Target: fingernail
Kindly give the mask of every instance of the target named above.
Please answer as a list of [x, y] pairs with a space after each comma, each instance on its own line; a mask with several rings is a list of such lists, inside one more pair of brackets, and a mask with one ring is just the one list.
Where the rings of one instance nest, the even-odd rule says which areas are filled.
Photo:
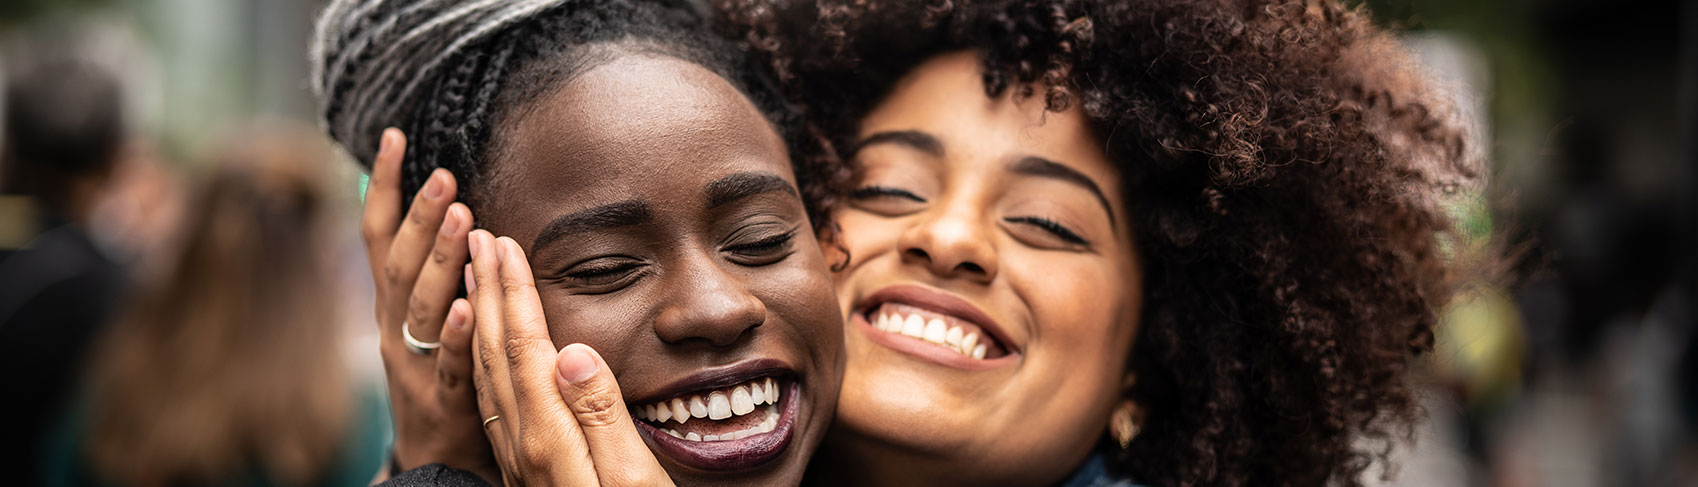
[[463, 272], [463, 276], [465, 283], [465, 285], [468, 295], [475, 294], [477, 288], [472, 269], [471, 264], [469, 263], [464, 266]]
[[476, 232], [468, 234], [468, 248], [471, 258], [476, 259], [480, 254], [480, 247], [479, 236]]
[[394, 129], [384, 129], [380, 134], [380, 142], [379, 153], [387, 152], [391, 147], [393, 138], [391, 134]]
[[504, 237], [496, 241], [499, 247], [499, 256], [504, 262], [516, 260], [514, 252], [517, 247], [517, 243]]
[[433, 200], [441, 197], [443, 193], [443, 186], [442, 177], [438, 175], [441, 171], [433, 171], [426, 184], [424, 189], [426, 197]]
[[560, 358], [557, 362], [561, 375], [570, 383], [575, 384], [581, 383], [593, 377], [599, 371], [599, 366], [593, 355], [593, 351], [587, 345], [574, 343], [562, 349]]
[[446, 325], [449, 329], [460, 330], [464, 327], [464, 317], [459, 313], [455, 311], [452, 305], [448, 315]]
[[454, 211], [454, 207], [450, 207], [440, 231], [440, 235], [445, 236], [451, 236], [459, 230], [460, 226], [460, 220], [456, 211]]

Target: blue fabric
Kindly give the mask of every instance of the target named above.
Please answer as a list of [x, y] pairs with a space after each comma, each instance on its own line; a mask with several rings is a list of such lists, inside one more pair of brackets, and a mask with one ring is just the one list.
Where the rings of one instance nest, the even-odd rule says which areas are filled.
[[1067, 480], [1060, 485], [1064, 487], [1140, 487], [1127, 479], [1114, 477], [1107, 469], [1106, 462], [1103, 455], [1099, 453], [1093, 453], [1086, 460]]

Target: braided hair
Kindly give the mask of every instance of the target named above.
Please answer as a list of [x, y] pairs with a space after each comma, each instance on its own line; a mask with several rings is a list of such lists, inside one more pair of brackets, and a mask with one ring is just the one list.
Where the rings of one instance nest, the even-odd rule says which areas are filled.
[[1041, 102], [1051, 111], [1080, 108], [1119, 170], [1144, 268], [1145, 305], [1128, 365], [1138, 382], [1125, 394], [1145, 411], [1145, 426], [1128, 448], [1103, 440], [1110, 469], [1147, 485], [1358, 485], [1420, 415], [1412, 379], [1417, 357], [1432, 350], [1437, 312], [1463, 278], [1461, 255], [1446, 257], [1442, 243], [1464, 241], [1439, 203], [1448, 190], [1478, 182], [1480, 158], [1472, 152], [1466, 127], [1365, 12], [1331, 0], [937, 0], [898, 2], [853, 0], [718, 0], [735, 34], [768, 53], [781, 81], [838, 148], [852, 145], [862, 119], [915, 66], [941, 53], [973, 49], [983, 62], [985, 94], [993, 98], [1009, 93]]
[[[503, 120], [517, 118], [538, 96], [622, 54], [646, 53], [667, 56], [698, 64], [724, 78], [746, 96], [773, 124], [793, 154], [817, 153], [815, 138], [802, 136], [799, 113], [781, 97], [766, 68], [742, 46], [712, 33], [707, 24], [708, 13], [684, 0], [657, 3], [634, 0], [484, 0], [464, 2], [437, 0], [334, 0], [321, 14], [311, 52], [313, 89], [321, 102], [322, 125], [368, 170], [382, 129], [393, 126], [406, 132], [410, 142], [401, 170], [403, 198], [409, 201], [435, 168], [446, 168], [462, 185], [461, 197], [476, 211], [488, 191], [489, 162], [496, 159]], [[793, 158], [797, 181], [816, 231], [827, 228], [829, 208], [847, 172]]]

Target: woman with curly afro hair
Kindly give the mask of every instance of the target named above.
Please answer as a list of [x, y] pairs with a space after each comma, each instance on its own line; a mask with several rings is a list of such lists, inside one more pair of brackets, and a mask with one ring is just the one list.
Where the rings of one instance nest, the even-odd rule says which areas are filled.
[[1441, 205], [1446, 189], [1475, 181], [1478, 169], [1464, 125], [1367, 14], [1330, 1], [1023, 0], [897, 2], [721, 0], [727, 30], [766, 56], [782, 88], [805, 115], [809, 166], [825, 180], [850, 183], [830, 218], [848, 262], [833, 269], [845, 323], [846, 368], [833, 428], [809, 467], [809, 480], [825, 484], [1170, 485], [1361, 485], [1420, 417], [1412, 369], [1433, 344], [1436, 314], [1461, 278], [1444, 247], [1460, 237]]
[[[740, 35], [768, 54], [794, 99], [806, 107], [815, 134], [855, 171], [848, 205], [835, 214], [852, 259], [838, 278], [849, 359], [834, 429], [809, 470], [811, 478], [850, 483], [1086, 484], [1125, 479], [1151, 485], [1359, 485], [1420, 416], [1411, 375], [1418, 356], [1432, 349], [1436, 314], [1459, 279], [1440, 243], [1457, 236], [1440, 203], [1447, 189], [1478, 178], [1465, 127], [1366, 13], [1331, 1], [1023, 0], [895, 2], [823, 1], [793, 5], [730, 1], [720, 4]], [[953, 345], [956, 326], [982, 336], [974, 347]]]

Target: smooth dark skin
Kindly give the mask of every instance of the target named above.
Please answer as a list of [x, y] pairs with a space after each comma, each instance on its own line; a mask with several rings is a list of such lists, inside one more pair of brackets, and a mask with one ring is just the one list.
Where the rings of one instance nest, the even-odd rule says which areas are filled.
[[[679, 484], [793, 484], [800, 481], [808, 459], [825, 434], [836, 402], [843, 364], [841, 323], [825, 261], [797, 192], [785, 145], [761, 113], [728, 82], [698, 65], [668, 57], [631, 53], [585, 72], [505, 122], [483, 207], [476, 212], [484, 229], [517, 242], [528, 259], [553, 345], [588, 344], [604, 357], [628, 405], [659, 399], [658, 389], [700, 370], [763, 358], [779, 359], [798, 372], [803, 390], [795, 438], [781, 459], [756, 471], [730, 475], [694, 471], [660, 455], [659, 461]], [[480, 310], [476, 326], [482, 334], [486, 321]], [[508, 319], [505, 327], [535, 326]]]

